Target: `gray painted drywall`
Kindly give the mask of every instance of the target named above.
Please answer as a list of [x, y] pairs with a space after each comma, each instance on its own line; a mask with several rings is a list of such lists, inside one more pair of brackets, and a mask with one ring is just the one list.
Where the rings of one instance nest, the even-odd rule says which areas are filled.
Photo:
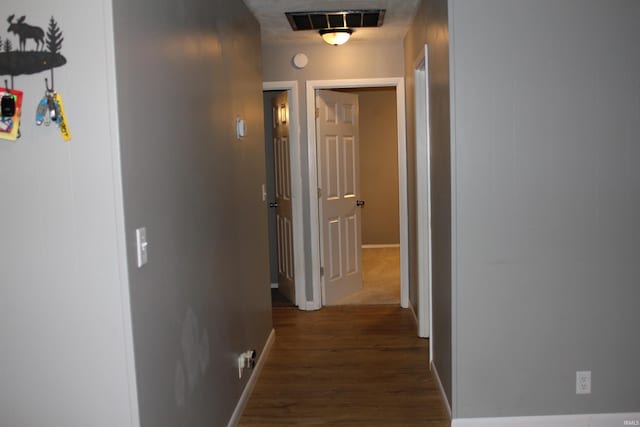
[[[400, 77], [404, 75], [402, 48], [401, 43], [381, 43], [351, 42], [338, 47], [328, 45], [318, 38], [318, 43], [294, 45], [262, 45], [263, 63], [263, 81], [297, 81], [299, 86], [299, 110], [302, 178], [303, 195], [304, 249], [308, 259], [305, 282], [307, 299], [311, 300], [313, 296], [310, 239], [308, 161], [308, 144], [306, 122], [306, 80], [356, 79]], [[302, 71], [294, 68], [291, 61], [296, 53], [305, 53], [308, 58], [308, 64]]]
[[[454, 409], [455, 417], [510, 416], [639, 411], [640, 355], [638, 308], [640, 298], [638, 253], [640, 206], [640, 144], [640, 56], [637, 49], [640, 38], [640, 3], [634, 0], [596, 1], [454, 0], [451, 7], [452, 71], [456, 177], [454, 189], [457, 238], [455, 293], [456, 327]], [[575, 371], [592, 370], [592, 394], [575, 395]]]
[[[265, 181], [261, 60], [259, 26], [242, 2], [192, 0], [180, 1], [138, 1], [114, 0], [114, 28], [127, 245], [133, 251], [136, 227], [146, 226], [149, 245], [149, 263], [138, 270], [133, 256], [129, 256], [132, 313], [141, 423], [142, 427], [226, 426], [249, 376], [238, 379], [236, 359], [240, 352], [250, 349], [261, 350], [271, 329], [271, 311], [268, 286], [267, 207], [261, 199], [261, 186]], [[248, 137], [236, 140], [235, 121], [238, 116], [246, 120]]]
[[411, 27], [404, 40], [407, 118], [407, 138], [409, 189], [410, 279], [410, 300], [417, 312], [418, 302], [417, 279], [417, 262], [425, 262], [417, 259], [416, 208], [415, 202], [416, 182], [415, 157], [416, 150], [415, 121], [414, 71], [425, 43], [429, 45], [429, 99], [431, 151], [432, 225], [432, 324], [433, 359], [448, 399], [452, 402], [453, 390], [452, 351], [452, 310], [451, 253], [451, 174], [450, 135], [448, 6], [446, 0], [424, 0], [419, 7]]
[[[55, 86], [63, 98], [72, 140], [65, 144], [55, 126], [36, 127], [33, 114], [45, 90], [44, 79], [50, 72], [14, 77], [14, 87], [24, 92], [21, 137], [16, 143], [0, 140], [0, 378], [0, 425], [16, 427], [49, 426], [85, 427], [137, 426], [137, 420], [131, 338], [127, 336], [129, 307], [122, 241], [118, 159], [113, 71], [110, 0], [71, 0], [54, 4], [31, 0], [23, 0], [5, 7], [0, 35], [18, 48], [18, 37], [8, 33], [5, 17], [11, 13], [26, 15], [26, 22], [47, 29], [50, 17], [54, 15], [64, 36], [61, 51], [69, 63], [55, 70]], [[30, 50], [36, 45], [29, 39], [25, 46]]]
[[360, 140], [359, 148], [360, 154], [360, 198], [365, 200], [366, 204], [362, 210], [362, 244], [399, 244], [398, 165], [398, 150], [396, 100], [395, 87], [362, 89], [351, 91], [359, 96]]

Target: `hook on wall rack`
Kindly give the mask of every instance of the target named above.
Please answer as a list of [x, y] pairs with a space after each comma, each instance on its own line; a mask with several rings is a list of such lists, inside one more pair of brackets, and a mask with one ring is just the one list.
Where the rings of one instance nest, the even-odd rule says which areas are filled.
[[55, 87], [53, 73], [53, 69], [51, 69], [51, 86], [49, 86], [49, 80], [46, 76], [45, 79], [45, 83], [46, 91], [51, 93], [55, 92]]

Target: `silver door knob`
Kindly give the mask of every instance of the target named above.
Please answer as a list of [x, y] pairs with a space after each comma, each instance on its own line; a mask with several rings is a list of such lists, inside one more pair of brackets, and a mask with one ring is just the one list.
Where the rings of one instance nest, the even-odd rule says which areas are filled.
[[277, 208], [279, 206], [278, 202], [271, 202], [270, 204], [269, 202], [269, 207], [272, 208]]
[[365, 201], [363, 200], [357, 200], [356, 202], [356, 206], [363, 207], [365, 205]]

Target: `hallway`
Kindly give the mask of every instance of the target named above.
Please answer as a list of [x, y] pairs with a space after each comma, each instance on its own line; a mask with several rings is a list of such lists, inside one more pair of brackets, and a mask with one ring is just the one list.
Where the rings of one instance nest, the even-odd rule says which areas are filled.
[[303, 312], [293, 308], [273, 308], [273, 317], [276, 340], [239, 424], [243, 427], [258, 426], [309, 425], [324, 426], [417, 426], [448, 427], [449, 423], [444, 405], [428, 367], [428, 341], [415, 337], [415, 323], [411, 312], [395, 306], [335, 306], [312, 312]]

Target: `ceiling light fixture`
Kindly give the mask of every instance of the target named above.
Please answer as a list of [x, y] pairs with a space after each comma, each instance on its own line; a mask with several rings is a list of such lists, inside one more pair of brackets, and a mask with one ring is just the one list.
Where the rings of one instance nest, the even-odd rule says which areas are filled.
[[347, 42], [354, 31], [348, 28], [332, 28], [330, 29], [323, 29], [319, 31], [321, 36], [325, 42], [331, 45], [338, 46], [343, 44]]

